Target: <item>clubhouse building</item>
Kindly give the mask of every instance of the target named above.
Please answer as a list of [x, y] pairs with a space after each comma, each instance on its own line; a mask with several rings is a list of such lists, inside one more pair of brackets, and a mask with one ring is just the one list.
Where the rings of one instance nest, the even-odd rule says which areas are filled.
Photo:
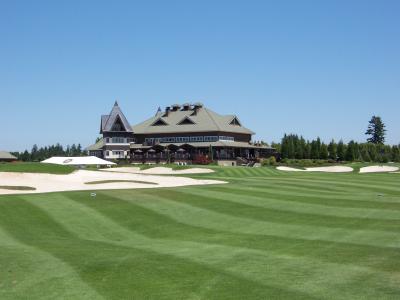
[[88, 154], [109, 160], [124, 159], [132, 163], [171, 163], [175, 162], [192, 163], [206, 163], [210, 161], [216, 161], [220, 164], [231, 165], [251, 163], [258, 159], [274, 155], [275, 149], [251, 142], [254, 132], [244, 127], [238, 117], [234, 115], [220, 115], [205, 107], [202, 103], [175, 105], [166, 107], [164, 111], [159, 108], [154, 116], [136, 125], [130, 124], [116, 101], [109, 115], [101, 115], [100, 133], [102, 137], [97, 143], [86, 148]]

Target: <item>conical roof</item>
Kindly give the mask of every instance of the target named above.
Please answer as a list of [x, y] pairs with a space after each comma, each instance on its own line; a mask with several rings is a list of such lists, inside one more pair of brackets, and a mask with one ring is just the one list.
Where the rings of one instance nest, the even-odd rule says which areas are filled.
[[115, 101], [114, 105], [109, 115], [103, 115], [101, 118], [101, 129], [100, 133], [112, 131], [112, 127], [119, 119], [122, 124], [126, 132], [133, 132], [132, 128], [129, 123], [119, 106], [117, 101]]

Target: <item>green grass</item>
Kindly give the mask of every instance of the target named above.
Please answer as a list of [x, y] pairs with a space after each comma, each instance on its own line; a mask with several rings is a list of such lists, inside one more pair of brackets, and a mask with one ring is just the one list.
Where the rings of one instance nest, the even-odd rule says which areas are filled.
[[133, 183], [148, 184], [153, 185], [157, 183], [148, 182], [144, 181], [130, 180], [103, 180], [101, 181], [95, 181], [87, 182], [84, 184], [94, 185], [99, 184], [116, 183], [126, 183], [124, 182]]
[[74, 171], [76, 169], [71, 166], [67, 166], [51, 164], [47, 164], [34, 162], [17, 162], [15, 163], [0, 163], [0, 172], [19, 172], [36, 173], [40, 173], [63, 174], [68, 174]]
[[400, 174], [364, 174], [288, 173], [269, 168], [225, 168], [211, 167], [217, 172], [194, 177], [226, 180], [230, 184], [223, 185], [154, 189], [99, 191], [94, 199], [89, 192], [77, 192], [25, 195], [0, 196], [0, 299], [256, 299], [400, 299]]

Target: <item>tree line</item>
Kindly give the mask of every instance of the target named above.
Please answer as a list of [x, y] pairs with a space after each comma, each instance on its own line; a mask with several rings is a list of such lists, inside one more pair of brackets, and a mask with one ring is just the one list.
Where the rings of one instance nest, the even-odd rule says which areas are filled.
[[358, 143], [353, 140], [346, 144], [341, 139], [338, 143], [333, 140], [328, 144], [322, 142], [320, 138], [315, 139], [310, 141], [305, 139], [301, 136], [294, 134], [285, 135], [285, 134], [280, 144], [272, 144], [272, 147], [276, 148], [282, 159], [314, 159], [340, 161], [353, 161], [376, 162], [381, 162], [383, 163], [391, 161], [396, 162], [400, 162], [400, 145], [394, 145], [392, 146], [379, 143], [373, 143], [369, 142], [365, 143]]
[[306, 141], [303, 137], [294, 134], [284, 135], [280, 144], [273, 144], [272, 147], [276, 148], [282, 159], [306, 159], [321, 160], [344, 161], [384, 162], [400, 162], [400, 145], [385, 145], [385, 140], [386, 130], [385, 125], [379, 116], [373, 116], [369, 122], [368, 127], [365, 133], [368, 137], [366, 143], [358, 143], [353, 140], [346, 144], [341, 139], [338, 143], [333, 140], [328, 144], [323, 143], [320, 138], [310, 141]]
[[51, 157], [56, 156], [66, 156], [64, 157], [81, 156], [86, 155], [85, 151], [83, 151], [81, 144], [76, 145], [76, 144], [69, 145], [64, 148], [61, 144], [57, 143], [58, 144], [41, 147], [39, 148], [36, 144], [32, 147], [31, 151], [26, 150], [23, 152], [13, 152], [12, 154], [18, 158], [18, 160], [27, 161], [27, 162], [32, 161], [42, 161]]

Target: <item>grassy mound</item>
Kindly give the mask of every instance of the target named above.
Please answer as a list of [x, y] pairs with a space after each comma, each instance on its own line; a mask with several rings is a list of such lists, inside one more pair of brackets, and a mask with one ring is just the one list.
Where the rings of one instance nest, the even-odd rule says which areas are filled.
[[36, 190], [36, 188], [25, 186], [4, 186], [0, 185], [0, 189], [11, 190], [18, 190], [25, 191]]
[[0, 172], [17, 172], [36, 173], [40, 173], [61, 174], [68, 174], [74, 172], [75, 168], [71, 166], [67, 166], [51, 164], [47, 164], [34, 162], [19, 162], [15, 163], [0, 163]]
[[94, 185], [99, 184], [116, 183], [126, 183], [124, 182], [135, 183], [143, 184], [158, 185], [155, 183], [143, 181], [129, 180], [128, 180], [104, 180], [100, 181], [95, 181], [87, 182], [84, 184]]
[[346, 174], [281, 172], [271, 168], [225, 168], [211, 167], [217, 172], [189, 177], [226, 180], [231, 183], [224, 185], [153, 189], [98, 191], [94, 201], [88, 191], [29, 195], [0, 196], [0, 299], [250, 299], [398, 299], [400, 294], [400, 187], [398, 174]]

